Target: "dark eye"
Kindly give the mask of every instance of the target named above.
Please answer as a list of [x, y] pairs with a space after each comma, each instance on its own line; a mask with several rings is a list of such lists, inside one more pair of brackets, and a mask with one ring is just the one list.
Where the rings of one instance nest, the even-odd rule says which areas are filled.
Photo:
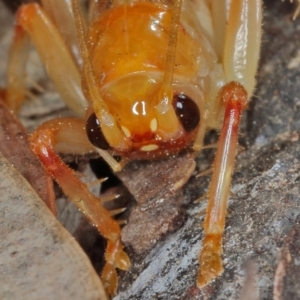
[[91, 144], [98, 148], [105, 150], [111, 149], [110, 148], [110, 146], [107, 141], [103, 134], [102, 129], [101, 131], [100, 123], [95, 114], [96, 113], [92, 113], [88, 119], [86, 125], [86, 132]]
[[190, 132], [194, 130], [198, 125], [200, 121], [200, 113], [199, 109], [197, 105], [192, 99], [187, 96], [183, 94], [177, 94], [179, 95], [174, 95], [173, 100], [173, 106], [175, 110], [175, 112], [181, 124], [185, 131]]

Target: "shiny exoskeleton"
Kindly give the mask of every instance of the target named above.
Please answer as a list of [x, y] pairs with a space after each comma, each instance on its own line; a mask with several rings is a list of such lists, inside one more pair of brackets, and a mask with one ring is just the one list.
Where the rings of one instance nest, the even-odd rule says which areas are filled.
[[101, 203], [60, 159], [56, 152], [85, 153], [91, 151], [97, 151], [116, 172], [122, 167], [111, 155], [115, 153], [129, 159], [153, 159], [170, 155], [188, 147], [198, 151], [202, 150], [204, 133], [210, 128], [221, 129], [208, 197], [208, 207], [204, 225], [205, 235], [199, 259], [200, 268], [197, 283], [200, 288], [222, 273], [222, 237], [224, 229], [227, 204], [235, 157], [240, 116], [253, 92], [261, 37], [261, 0], [230, 0], [116, 1], [91, 1], [92, 10], [87, 25], [76, 0], [42, 0], [42, 5], [36, 4], [23, 5], [18, 12], [14, 39], [9, 63], [6, 99], [12, 109], [17, 110], [24, 97], [24, 71], [28, 46], [25, 34], [29, 35], [47, 68], [48, 73], [61, 96], [80, 117], [52, 120], [39, 127], [30, 137], [31, 148], [66, 194], [86, 215], [108, 242], [105, 256], [106, 262], [101, 276], [108, 293], [115, 294], [117, 286], [116, 268], [127, 270], [130, 266], [129, 258], [123, 249], [119, 225]]

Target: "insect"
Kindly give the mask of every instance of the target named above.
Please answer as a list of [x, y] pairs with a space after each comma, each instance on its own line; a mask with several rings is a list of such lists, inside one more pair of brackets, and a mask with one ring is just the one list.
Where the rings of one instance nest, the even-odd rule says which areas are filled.
[[[227, 203], [236, 150], [239, 122], [242, 111], [246, 108], [254, 87], [261, 35], [261, 1], [239, 0], [224, 1], [216, 0], [149, 2], [131, 1], [91, 2], [94, 9], [87, 27], [77, 1], [44, 1], [41, 5], [31, 4], [22, 6], [17, 13], [17, 19], [8, 72], [9, 82], [6, 95], [7, 102], [13, 110], [17, 110], [24, 97], [24, 74], [28, 44], [27, 33], [37, 49], [55, 86], [68, 105], [78, 114], [78, 118], [55, 119], [43, 124], [30, 137], [31, 149], [39, 158], [46, 169], [58, 183], [65, 193], [96, 227], [107, 240], [105, 258], [106, 262], [101, 277], [109, 295], [115, 295], [118, 283], [116, 269], [128, 270], [130, 266], [129, 258], [123, 249], [120, 226], [102, 206], [98, 198], [90, 194], [87, 188], [62, 161], [55, 152], [68, 152], [80, 154], [96, 150], [117, 173], [123, 166], [112, 157], [116, 154], [128, 159], [154, 159], [170, 155], [188, 147], [197, 152], [202, 150], [204, 133], [211, 128], [221, 129], [208, 197], [208, 205], [204, 228], [206, 234], [199, 258], [199, 270], [197, 285], [200, 289], [223, 272], [222, 259], [222, 236], [224, 229]], [[67, 37], [61, 37], [67, 31]]]

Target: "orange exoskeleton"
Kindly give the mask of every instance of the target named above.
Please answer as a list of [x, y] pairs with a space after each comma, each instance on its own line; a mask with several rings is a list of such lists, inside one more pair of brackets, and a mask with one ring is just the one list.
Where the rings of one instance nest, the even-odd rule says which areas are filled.
[[28, 45], [25, 35], [29, 35], [46, 66], [48, 73], [62, 97], [79, 117], [52, 120], [43, 124], [30, 136], [31, 148], [68, 197], [78, 206], [108, 241], [105, 257], [106, 261], [101, 277], [109, 294], [115, 294], [117, 286], [116, 268], [127, 270], [130, 266], [129, 258], [123, 249], [120, 227], [101, 203], [60, 159], [56, 152], [81, 154], [91, 151], [97, 151], [116, 172], [122, 168], [111, 155], [117, 154], [128, 159], [154, 159], [170, 155], [190, 146], [197, 152], [202, 150], [204, 133], [211, 128], [221, 129], [208, 197], [208, 205], [204, 228], [206, 234], [199, 258], [200, 267], [197, 282], [198, 287], [202, 287], [222, 273], [222, 236], [224, 229], [227, 204], [235, 158], [240, 117], [254, 89], [261, 35], [261, 0], [237, 0], [109, 1], [91, 1], [92, 10], [87, 22], [83, 16], [77, 0], [42, 0], [42, 5], [36, 4], [24, 5], [18, 10], [14, 41], [12, 47], [9, 65], [6, 99], [12, 109], [17, 110], [24, 97], [24, 70]]

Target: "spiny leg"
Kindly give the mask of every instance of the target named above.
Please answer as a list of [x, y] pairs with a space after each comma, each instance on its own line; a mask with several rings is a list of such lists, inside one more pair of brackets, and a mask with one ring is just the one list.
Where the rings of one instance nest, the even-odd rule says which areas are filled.
[[[47, 170], [58, 183], [66, 194], [85, 214], [96, 227], [103, 236], [108, 239], [107, 250], [105, 256], [106, 260], [106, 264], [102, 273], [102, 278], [109, 294], [115, 294], [117, 286], [117, 276], [115, 268], [128, 269], [130, 265], [129, 258], [123, 250], [123, 246], [120, 241], [120, 228], [117, 222], [112, 219], [109, 212], [103, 208], [99, 199], [90, 194], [87, 188], [61, 160], [56, 154], [54, 149], [65, 152], [79, 152], [84, 153], [94, 149], [87, 139], [86, 134], [84, 129], [85, 125], [84, 121], [74, 120], [54, 120], [44, 124], [34, 132], [30, 139], [32, 150], [39, 158]], [[18, 28], [24, 32], [24, 30], [28, 33], [47, 68], [49, 75], [53, 81], [58, 91], [72, 108], [80, 115], [85, 114], [86, 101], [81, 91], [81, 78], [74, 62], [60, 35], [41, 7], [37, 4], [29, 4], [21, 7], [18, 12], [17, 18]]]
[[107, 292], [111, 295], [115, 294], [118, 282], [116, 268], [127, 270], [130, 266], [130, 262], [128, 256], [123, 250], [123, 246], [120, 240], [121, 231], [118, 222], [113, 219], [110, 214], [102, 205], [100, 200], [89, 192], [86, 184], [80, 181], [75, 174], [58, 156], [54, 150], [70, 153], [85, 153], [94, 149], [86, 137], [85, 128], [85, 122], [80, 119], [70, 119], [62, 119], [52, 120], [41, 125], [30, 137], [31, 150], [37, 155], [47, 171], [60, 186], [64, 192], [85, 215], [98, 230], [108, 241], [105, 256], [106, 262], [101, 277]]
[[205, 236], [199, 258], [200, 267], [197, 282], [197, 286], [201, 288], [209, 283], [223, 272], [223, 266], [221, 257], [222, 253], [222, 240], [225, 224], [225, 219], [232, 175], [237, 146], [238, 131], [241, 113], [247, 107], [248, 97], [251, 96], [255, 83], [254, 79], [257, 65], [261, 33], [261, 0], [232, 0], [231, 4], [226, 32], [225, 45], [223, 61], [225, 72], [228, 82], [220, 91], [219, 98], [225, 107], [225, 113], [214, 164], [212, 180], [210, 185], [207, 211], [204, 226]]

